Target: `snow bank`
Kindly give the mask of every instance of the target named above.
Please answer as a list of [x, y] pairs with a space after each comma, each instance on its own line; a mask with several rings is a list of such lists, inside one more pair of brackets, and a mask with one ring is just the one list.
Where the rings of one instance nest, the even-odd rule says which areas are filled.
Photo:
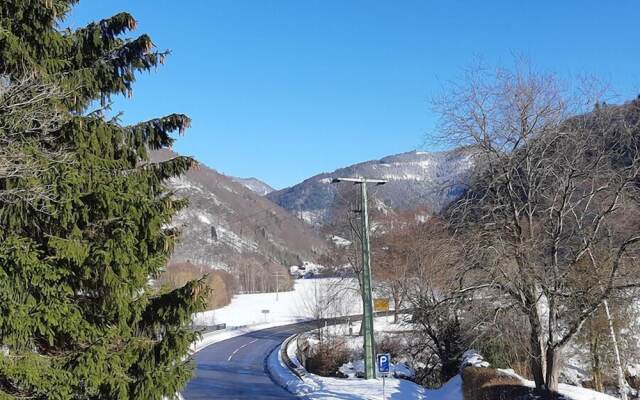
[[429, 400], [463, 400], [462, 384], [462, 380], [460, 375], [456, 375], [439, 389], [427, 389], [425, 392], [425, 397]]
[[[558, 392], [568, 399], [573, 400], [619, 400], [612, 396], [589, 389], [567, 384], [559, 384]], [[520, 380], [523, 386], [534, 388], [535, 386], [535, 382], [525, 379], [516, 373], [511, 369], [497, 369], [497, 371]]]

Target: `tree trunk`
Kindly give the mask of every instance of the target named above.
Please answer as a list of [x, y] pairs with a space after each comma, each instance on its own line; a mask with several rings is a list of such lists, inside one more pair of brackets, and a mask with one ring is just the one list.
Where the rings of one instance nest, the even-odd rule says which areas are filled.
[[530, 359], [530, 368], [537, 389], [545, 389], [545, 378], [543, 358], [543, 353], [542, 330], [535, 307], [527, 313], [528, 314], [530, 325], [530, 350], [531, 354]]
[[606, 315], [612, 343], [614, 350], [615, 357], [614, 359], [616, 366], [617, 375], [619, 392], [622, 400], [627, 400], [627, 392], [626, 390], [627, 386], [622, 366], [618, 343], [609, 306], [607, 301], [605, 298], [604, 303], [604, 307]]
[[[589, 334], [590, 338], [589, 339], [591, 358], [592, 369], [593, 385], [593, 389], [599, 392], [603, 392], [602, 374], [602, 370], [600, 353], [599, 344], [599, 334], [594, 331], [593, 327], [590, 327]], [[593, 325], [593, 322], [590, 323]]]
[[557, 398], [558, 389], [559, 381], [559, 371], [560, 351], [552, 346], [548, 346], [546, 352], [546, 388], [548, 391], [548, 398], [553, 399]]
[[394, 302], [393, 321], [394, 324], [397, 324], [399, 319], [398, 314], [399, 316], [399, 310], [401, 306], [401, 302], [399, 294], [395, 293], [394, 292], [393, 298]]

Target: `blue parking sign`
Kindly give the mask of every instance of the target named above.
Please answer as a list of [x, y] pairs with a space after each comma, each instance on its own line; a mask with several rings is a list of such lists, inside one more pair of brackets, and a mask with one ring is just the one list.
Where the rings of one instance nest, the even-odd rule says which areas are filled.
[[390, 354], [388, 353], [383, 353], [381, 354], [377, 354], [377, 362], [378, 372], [382, 374], [389, 374], [390, 370]]

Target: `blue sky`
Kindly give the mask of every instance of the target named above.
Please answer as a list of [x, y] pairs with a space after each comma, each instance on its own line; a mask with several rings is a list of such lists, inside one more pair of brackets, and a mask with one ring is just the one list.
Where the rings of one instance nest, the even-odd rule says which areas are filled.
[[175, 150], [192, 156], [225, 174], [245, 177], [254, 176], [278, 188], [289, 186], [315, 174], [357, 162], [415, 149], [434, 150], [423, 143], [435, 130], [435, 118], [430, 109], [430, 99], [478, 57], [491, 64], [510, 65], [514, 53], [526, 56], [538, 67], [568, 77], [580, 74], [594, 74], [609, 82], [622, 101], [640, 94], [640, 5], [636, 0], [500, 1], [280, 0], [136, 0], [82, 0], [65, 24], [74, 27], [127, 10], [139, 20], [138, 34], [149, 33], [159, 48], [173, 51], [164, 67], [140, 77], [131, 99], [116, 99], [114, 110], [124, 112], [123, 121], [128, 123], [181, 111], [193, 118], [193, 127], [178, 141]]

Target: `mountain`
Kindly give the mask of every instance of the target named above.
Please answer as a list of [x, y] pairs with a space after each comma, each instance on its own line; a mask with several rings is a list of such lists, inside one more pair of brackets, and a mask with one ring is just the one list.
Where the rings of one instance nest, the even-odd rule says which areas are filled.
[[[244, 184], [235, 182], [231, 178], [201, 164], [179, 178], [168, 180], [168, 185], [179, 197], [188, 198], [191, 204], [177, 215], [172, 224], [181, 228], [181, 235], [172, 258], [172, 262], [190, 262], [228, 270], [248, 265], [250, 259], [252, 265], [262, 265], [267, 262], [290, 266], [305, 260], [314, 260], [326, 250], [326, 243], [313, 229], [264, 197], [247, 188]], [[170, 150], [160, 150], [152, 153], [150, 161], [155, 162], [170, 159], [178, 155]]]
[[331, 184], [333, 178], [342, 177], [366, 177], [389, 180], [386, 184], [370, 188], [378, 209], [409, 209], [417, 207], [427, 208], [435, 212], [439, 211], [462, 193], [464, 184], [470, 175], [473, 166], [472, 159], [472, 149], [460, 148], [443, 152], [423, 152], [415, 151], [393, 155], [377, 160], [367, 161], [336, 170], [330, 173], [323, 173], [312, 177], [294, 186], [270, 193], [266, 196], [277, 204], [314, 225], [321, 225], [332, 221], [341, 211], [344, 206], [339, 204], [345, 200], [341, 193], [346, 184]]
[[262, 196], [264, 196], [274, 191], [274, 189], [270, 186], [264, 182], [254, 177], [246, 178], [230, 177], [234, 182], [239, 183], [245, 186], [245, 187]]

